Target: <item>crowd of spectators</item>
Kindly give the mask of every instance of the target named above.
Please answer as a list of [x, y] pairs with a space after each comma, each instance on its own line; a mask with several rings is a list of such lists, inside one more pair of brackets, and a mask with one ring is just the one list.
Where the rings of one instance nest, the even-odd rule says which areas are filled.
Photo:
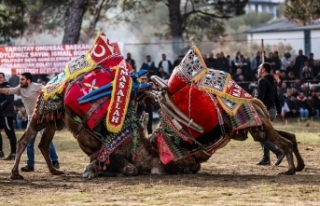
[[[302, 50], [299, 50], [298, 54], [294, 59], [288, 51], [282, 58], [277, 51], [271, 52], [262, 57], [261, 51], [257, 51], [255, 56], [251, 59], [250, 57], [246, 57], [238, 51], [234, 58], [221, 52], [215, 54], [211, 53], [208, 55], [202, 54], [207, 67], [227, 72], [231, 74], [233, 79], [244, 89], [251, 94], [255, 95], [256, 81], [258, 80], [257, 71], [260, 64], [264, 61], [270, 63], [274, 72], [278, 78], [279, 95], [282, 103], [282, 112], [285, 117], [299, 117], [304, 120], [311, 116], [320, 117], [320, 101], [317, 97], [320, 95], [320, 91], [316, 89], [320, 81], [320, 69], [319, 60], [314, 60], [314, 54], [310, 52], [309, 57], [304, 55]], [[151, 55], [147, 55], [144, 62], [139, 67], [129, 52], [125, 60], [131, 64], [134, 70], [147, 70], [149, 79], [151, 75], [157, 75], [164, 79], [169, 79], [173, 70], [182, 60], [185, 55], [179, 55], [173, 62], [169, 60], [165, 54], [160, 55], [162, 58], [160, 62], [156, 63], [153, 61]], [[49, 80], [46, 75], [34, 75], [33, 81], [44, 84]], [[9, 83], [14, 87], [19, 84], [18, 76], [14, 75], [9, 79]]]
[[[247, 91], [253, 95], [255, 94], [256, 81], [258, 80], [257, 71], [260, 64], [264, 61], [270, 63], [277, 80], [278, 80], [279, 95], [282, 103], [282, 112], [285, 117], [299, 117], [303, 120], [308, 118], [311, 116], [320, 117], [320, 101], [318, 98], [320, 92], [316, 89], [320, 81], [320, 70], [319, 61], [314, 59], [314, 54], [310, 52], [309, 57], [304, 55], [302, 50], [299, 50], [298, 54], [294, 59], [288, 51], [282, 58], [277, 51], [271, 52], [262, 57], [261, 51], [257, 51], [255, 56], [251, 59], [250, 57], [246, 57], [238, 51], [232, 59], [230, 55], [225, 56], [224, 52], [216, 53], [217, 54], [211, 53], [209, 55], [203, 54], [203, 57], [208, 68], [216, 69], [230, 73], [235, 81]], [[162, 60], [157, 64], [153, 61], [151, 56], [147, 55], [144, 63], [138, 68], [130, 53], [128, 53], [126, 60], [132, 65], [135, 70], [143, 69], [148, 71], [148, 76], [157, 75], [164, 79], [168, 79], [170, 76], [174, 68], [180, 63], [184, 56], [180, 56], [172, 63], [167, 58], [165, 54], [162, 54]]]

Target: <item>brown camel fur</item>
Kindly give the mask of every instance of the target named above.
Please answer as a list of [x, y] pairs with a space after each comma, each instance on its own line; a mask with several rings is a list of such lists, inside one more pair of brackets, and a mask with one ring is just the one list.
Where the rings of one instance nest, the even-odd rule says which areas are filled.
[[[34, 114], [30, 123], [30, 124], [20, 139], [17, 144], [16, 160], [12, 172], [11, 179], [20, 179], [24, 178], [19, 173], [19, 168], [18, 168], [21, 156], [27, 145], [37, 133], [37, 132], [44, 128], [44, 132], [39, 143], [39, 148], [47, 163], [50, 173], [54, 175], [59, 175], [64, 173], [55, 169], [52, 165], [49, 156], [49, 145], [52, 140], [56, 130], [61, 130], [64, 123], [74, 136], [83, 152], [90, 156], [90, 163], [85, 170], [87, 177], [93, 177], [98, 174], [97, 163], [95, 155], [101, 148], [103, 146], [101, 142], [88, 131], [84, 129], [78, 134], [76, 134], [79, 123], [75, 122], [65, 111], [63, 121], [38, 124], [36, 124], [37, 121]], [[156, 174], [162, 174], [166, 172], [164, 167], [160, 162], [157, 153], [153, 150], [149, 140], [145, 137], [145, 131], [140, 132], [139, 146], [136, 151], [138, 155], [137, 159], [134, 161], [128, 161], [132, 158], [130, 156], [132, 145], [132, 141], [128, 140], [120, 146], [117, 149], [114, 153], [110, 155], [110, 163], [107, 172], [116, 173], [121, 173], [128, 176], [142, 174], [149, 174], [152, 172]]]

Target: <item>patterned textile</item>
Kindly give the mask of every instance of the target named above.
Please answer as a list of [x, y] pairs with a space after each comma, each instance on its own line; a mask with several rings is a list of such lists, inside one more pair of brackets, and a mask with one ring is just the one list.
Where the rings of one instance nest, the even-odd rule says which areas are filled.
[[250, 102], [253, 97], [239, 86], [236, 82], [232, 80], [230, 74], [222, 71], [210, 69], [208, 73], [197, 83], [197, 87], [202, 90], [207, 91], [211, 93], [216, 95], [219, 102], [223, 108], [227, 113], [231, 115], [235, 115], [243, 103]]
[[[162, 132], [158, 132], [155, 138], [155, 143], [157, 146], [161, 162], [164, 164], [167, 164], [173, 161], [176, 161], [180, 159], [185, 158], [198, 152], [202, 151], [202, 148], [196, 144], [191, 144], [187, 147], [182, 141], [186, 139], [180, 137], [184, 136], [172, 126], [172, 122], [168, 118], [165, 113], [160, 113], [161, 116], [160, 121], [158, 128]], [[225, 146], [230, 140], [228, 137], [224, 137], [220, 136], [220, 138], [212, 138], [212, 142], [205, 145], [203, 145], [209, 149], [207, 153], [211, 155], [217, 150]]]
[[47, 122], [51, 121], [55, 119], [59, 119], [62, 117], [63, 101], [63, 97], [59, 95], [56, 95], [46, 100], [45, 100], [43, 91], [41, 94], [40, 92], [35, 110], [35, 112], [37, 120], [38, 123]]
[[97, 36], [94, 41], [93, 45], [85, 54], [78, 57], [72, 60], [66, 64], [64, 71], [55, 78], [49, 82], [47, 86], [43, 89], [45, 94], [44, 98], [47, 99], [57, 94], [62, 94], [66, 87], [66, 83], [82, 74], [89, 72], [96, 68], [99, 64], [116, 55], [114, 52], [114, 48], [105, 34], [101, 32]]
[[138, 119], [136, 115], [136, 111], [134, 106], [135, 105], [131, 103], [129, 106], [124, 123], [123, 127], [121, 128], [120, 132], [116, 133], [108, 133], [105, 137], [100, 134], [95, 133], [95, 136], [98, 136], [100, 140], [104, 143], [104, 147], [98, 152], [97, 157], [100, 162], [108, 164], [109, 162], [109, 155], [115, 151], [118, 147], [131, 138], [133, 143], [133, 145], [131, 151], [132, 157], [136, 157], [136, 150], [138, 147], [139, 139], [140, 137], [138, 132], [141, 128]]
[[[64, 99], [65, 104], [75, 112], [79, 116], [84, 119], [85, 117], [92, 106], [97, 100], [81, 104], [78, 103], [78, 99], [84, 95], [90, 93], [90, 92], [99, 88], [109, 83], [113, 80], [113, 77], [108, 69], [95, 69], [85, 75], [77, 81], [72, 84], [69, 89], [66, 93]], [[100, 102], [101, 106], [97, 108], [95, 112], [89, 118], [88, 116], [87, 124], [90, 129], [94, 129], [106, 116], [110, 102], [110, 98], [104, 102]]]
[[168, 82], [169, 90], [170, 93], [173, 94], [175, 93], [185, 86], [191, 84], [192, 82], [196, 82], [202, 78], [208, 70], [202, 56], [200, 50], [195, 46], [190, 49], [182, 60], [180, 64], [175, 68]]
[[245, 103], [241, 105], [241, 106], [238, 110], [236, 115], [230, 115], [226, 113], [223, 114], [224, 123], [230, 128], [232, 128], [232, 131], [236, 131], [255, 127], [261, 126], [262, 124], [261, 120], [258, 115], [252, 104], [253, 103]]

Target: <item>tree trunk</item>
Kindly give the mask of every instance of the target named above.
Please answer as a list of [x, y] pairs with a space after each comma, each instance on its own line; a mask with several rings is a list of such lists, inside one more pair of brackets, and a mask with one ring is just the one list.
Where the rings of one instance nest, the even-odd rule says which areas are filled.
[[78, 43], [80, 35], [81, 27], [83, 19], [83, 16], [87, 9], [88, 5], [88, 0], [71, 0], [68, 11], [68, 17], [66, 25], [63, 39], [62, 44], [74, 44]]
[[182, 23], [183, 25], [182, 18], [180, 8], [181, 0], [170, 0], [169, 2], [168, 0], [169, 16], [170, 26], [172, 38], [173, 46], [172, 44], [174, 54], [178, 55], [182, 55], [185, 53], [184, 48], [183, 32]]

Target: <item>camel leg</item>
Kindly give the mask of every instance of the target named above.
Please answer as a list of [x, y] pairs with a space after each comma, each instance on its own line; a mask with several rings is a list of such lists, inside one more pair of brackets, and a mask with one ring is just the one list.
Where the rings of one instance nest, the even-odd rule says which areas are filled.
[[277, 146], [283, 151], [286, 156], [288, 163], [288, 167], [289, 167], [288, 171], [279, 174], [291, 175], [295, 174], [295, 170], [292, 151], [293, 146], [292, 142], [288, 140], [283, 137], [273, 128], [271, 124], [265, 125], [267, 124], [263, 124], [264, 130], [262, 131], [252, 131], [250, 132], [253, 137], [255, 141], [263, 142], [268, 141]]
[[44, 130], [40, 142], [38, 146], [46, 162], [48, 167], [51, 174], [55, 175], [59, 175], [64, 174], [63, 172], [56, 169], [52, 166], [52, 164], [51, 160], [49, 156], [49, 146], [54, 136], [56, 129], [55, 123], [54, 122], [50, 122]]
[[122, 173], [123, 175], [130, 176], [134, 176], [138, 175], [138, 169], [126, 159], [123, 155], [117, 154], [111, 154], [110, 157], [110, 165], [108, 165], [108, 171], [112, 173]]
[[15, 162], [11, 172], [11, 176], [10, 178], [14, 180], [15, 179], [23, 179], [23, 175], [22, 177], [19, 173], [19, 165], [21, 158], [22, 153], [23, 153], [26, 148], [28, 143], [35, 137], [38, 131], [36, 129], [35, 131], [35, 126], [36, 120], [34, 120], [33, 117], [29, 125], [25, 131], [22, 136], [18, 141], [17, 143], [17, 147], [15, 159]]
[[287, 139], [292, 142], [293, 146], [293, 151], [297, 159], [297, 167], [294, 169], [297, 171], [301, 171], [303, 170], [305, 166], [304, 161], [300, 154], [298, 147], [296, 138], [295, 134], [289, 132], [283, 131], [278, 131], [280, 130], [276, 131], [283, 137]]

